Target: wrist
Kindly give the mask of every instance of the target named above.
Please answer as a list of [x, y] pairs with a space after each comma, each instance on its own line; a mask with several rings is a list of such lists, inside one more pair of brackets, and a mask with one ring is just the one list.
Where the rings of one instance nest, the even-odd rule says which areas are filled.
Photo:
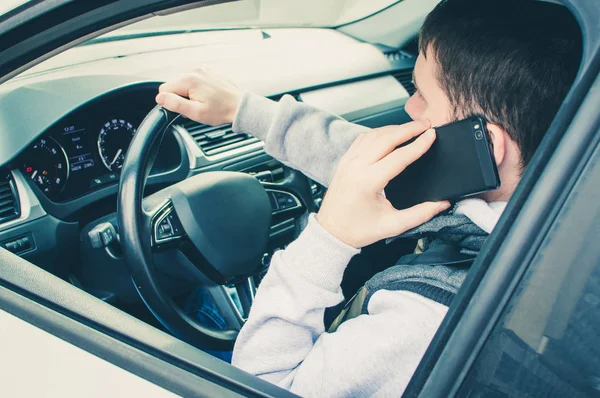
[[231, 92], [231, 97], [229, 102], [228, 111], [226, 117], [229, 124], [233, 124], [234, 121], [240, 108], [240, 103], [241, 105], [242, 97], [246, 94], [242, 89], [238, 89]]
[[360, 249], [361, 245], [357, 242], [350, 238], [347, 234], [343, 232], [344, 228], [340, 227], [337, 223], [330, 218], [320, 212], [315, 215], [315, 220], [321, 227], [325, 231], [333, 237], [338, 240], [342, 243], [351, 247], [355, 249]]

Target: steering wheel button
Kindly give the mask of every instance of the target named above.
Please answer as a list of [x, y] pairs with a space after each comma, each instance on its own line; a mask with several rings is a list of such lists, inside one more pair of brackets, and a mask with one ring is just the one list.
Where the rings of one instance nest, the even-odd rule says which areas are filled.
[[288, 209], [293, 207], [297, 205], [294, 199], [291, 195], [284, 193], [275, 193], [276, 197], [279, 208], [280, 209]]
[[157, 238], [158, 240], [167, 239], [171, 237], [170, 233], [165, 232], [165, 231], [161, 229], [158, 231]]
[[171, 223], [172, 232], [173, 236], [182, 234], [181, 233], [181, 227], [176, 225], [177, 224]]
[[179, 233], [180, 232], [182, 228], [181, 223], [178, 218], [175, 212], [170, 212], [167, 218], [169, 221], [172, 228], [175, 233]]
[[160, 244], [166, 241], [169, 241], [175, 238], [181, 237], [184, 235], [183, 228], [179, 219], [173, 207], [168, 207], [159, 212], [159, 216], [156, 217], [156, 221], [154, 223], [154, 232], [156, 244]]
[[269, 192], [268, 196], [271, 204], [272, 210], [275, 211], [279, 209], [279, 206], [276, 198], [274, 193], [273, 192]]
[[164, 219], [160, 226], [161, 233], [166, 236], [171, 236], [172, 234], [172, 229], [167, 219]]

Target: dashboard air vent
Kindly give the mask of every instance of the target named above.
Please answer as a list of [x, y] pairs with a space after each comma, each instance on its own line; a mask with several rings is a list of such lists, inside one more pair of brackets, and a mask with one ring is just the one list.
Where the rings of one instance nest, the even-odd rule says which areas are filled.
[[413, 60], [414, 58], [415, 57], [408, 53], [401, 50], [392, 50], [390, 51], [385, 51], [384, 53], [387, 59], [392, 63], [401, 61], [406, 60]]
[[235, 149], [259, 142], [261, 140], [244, 133], [236, 133], [232, 131], [231, 125], [219, 126], [215, 127], [199, 124], [189, 120], [186, 120], [183, 125], [193, 137], [200, 148], [206, 155], [215, 155]]
[[407, 70], [403, 70], [392, 72], [392, 76], [398, 80], [411, 96], [417, 91], [414, 85], [412, 76], [413, 70], [409, 69]]
[[0, 224], [4, 223], [11, 220], [19, 217], [20, 213], [18, 195], [12, 174], [7, 170], [0, 169]]

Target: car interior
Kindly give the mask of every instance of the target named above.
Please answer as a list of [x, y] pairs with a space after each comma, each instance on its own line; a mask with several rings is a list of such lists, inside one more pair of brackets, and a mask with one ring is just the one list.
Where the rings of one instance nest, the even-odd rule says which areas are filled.
[[[267, 154], [261, 141], [245, 133], [234, 133], [231, 125], [210, 127], [156, 108], [155, 97], [160, 84], [205, 64], [229, 77], [237, 85], [276, 101], [286, 95], [370, 128], [410, 121], [403, 105], [415, 91], [411, 75], [418, 52], [416, 38], [422, 20], [438, 1], [434, 0], [337, 1], [333, 7], [317, 0], [277, 6], [273, 1], [249, 0], [162, 13], [86, 40], [39, 63], [0, 85], [0, 246], [16, 255], [4, 263], [11, 271], [6, 280], [17, 285], [33, 281], [36, 297], [65, 304], [70, 312], [117, 335], [166, 351], [184, 361], [203, 363], [211, 360], [203, 350], [230, 350], [248, 314], [255, 292], [269, 267], [270, 255], [292, 242], [306, 225], [308, 214], [318, 210], [327, 188]], [[414, 242], [397, 239], [391, 244], [380, 242], [364, 249], [347, 267], [342, 286], [345, 297], [349, 299], [366, 280], [414, 249]], [[219, 330], [201, 325], [186, 308], [186, 300], [200, 287], [206, 290], [233, 329]], [[212, 364], [215, 375], [235, 372], [228, 364]], [[326, 322], [331, 322], [338, 309], [326, 312]]]
[[[119, 228], [116, 211], [120, 174], [131, 141], [144, 117], [153, 109], [158, 86], [164, 81], [205, 64], [230, 77], [237, 85], [276, 100], [286, 94], [370, 128], [410, 121], [402, 106], [415, 90], [411, 82], [415, 57], [415, 29], [403, 39], [403, 47], [376, 45], [355, 39], [342, 29], [282, 28], [211, 30], [195, 32], [161, 32], [158, 37], [142, 32], [150, 22], [178, 26], [178, 20], [163, 22], [163, 18], [191, 20], [214, 7], [223, 14], [246, 11], [247, 6], [235, 2], [147, 20], [94, 39], [58, 55], [2, 85], [2, 108], [6, 115], [3, 131], [20, 131], [11, 135], [3, 153], [3, 187], [0, 241], [5, 248], [100, 299], [156, 327], [162, 327], [143, 302], [133, 283], [118, 240]], [[146, 182], [145, 196], [196, 175], [212, 171], [235, 171], [250, 174], [268, 189], [272, 215], [268, 241], [263, 248], [251, 279], [253, 291], [268, 268], [269, 256], [295, 239], [306, 221], [307, 213], [317, 211], [326, 188], [265, 154], [263, 143], [247, 134], [233, 132], [230, 125], [210, 127], [179, 117], [165, 135]], [[347, 296], [377, 271], [385, 268], [405, 245], [397, 244], [391, 251], [380, 245], [354, 261], [343, 284]], [[156, 256], [161, 288], [180, 305], [202, 282], [170, 267], [171, 258], [164, 252]], [[169, 240], [173, 221], [163, 217], [157, 228], [169, 228], [159, 240]], [[420, 3], [413, 19], [422, 18], [436, 2]], [[403, 2], [384, 10], [388, 13], [403, 14], [410, 2]], [[227, 283], [231, 295], [235, 295], [235, 283]], [[16, 109], [29, 113], [15, 119]], [[352, 23], [347, 30], [361, 30]], [[172, 243], [165, 251], [177, 250]]]

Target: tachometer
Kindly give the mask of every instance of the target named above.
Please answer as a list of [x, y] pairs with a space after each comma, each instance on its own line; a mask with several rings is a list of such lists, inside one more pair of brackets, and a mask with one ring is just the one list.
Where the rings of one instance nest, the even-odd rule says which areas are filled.
[[117, 171], [121, 169], [123, 164], [126, 152], [136, 131], [132, 124], [120, 119], [113, 119], [103, 125], [98, 137], [98, 148], [101, 159], [106, 168], [111, 171]]
[[48, 197], [52, 197], [62, 192], [66, 185], [69, 174], [69, 168], [68, 159], [63, 149], [59, 143], [51, 138], [41, 138], [32, 144], [26, 152], [25, 159], [23, 167], [25, 172], [40, 188]]

